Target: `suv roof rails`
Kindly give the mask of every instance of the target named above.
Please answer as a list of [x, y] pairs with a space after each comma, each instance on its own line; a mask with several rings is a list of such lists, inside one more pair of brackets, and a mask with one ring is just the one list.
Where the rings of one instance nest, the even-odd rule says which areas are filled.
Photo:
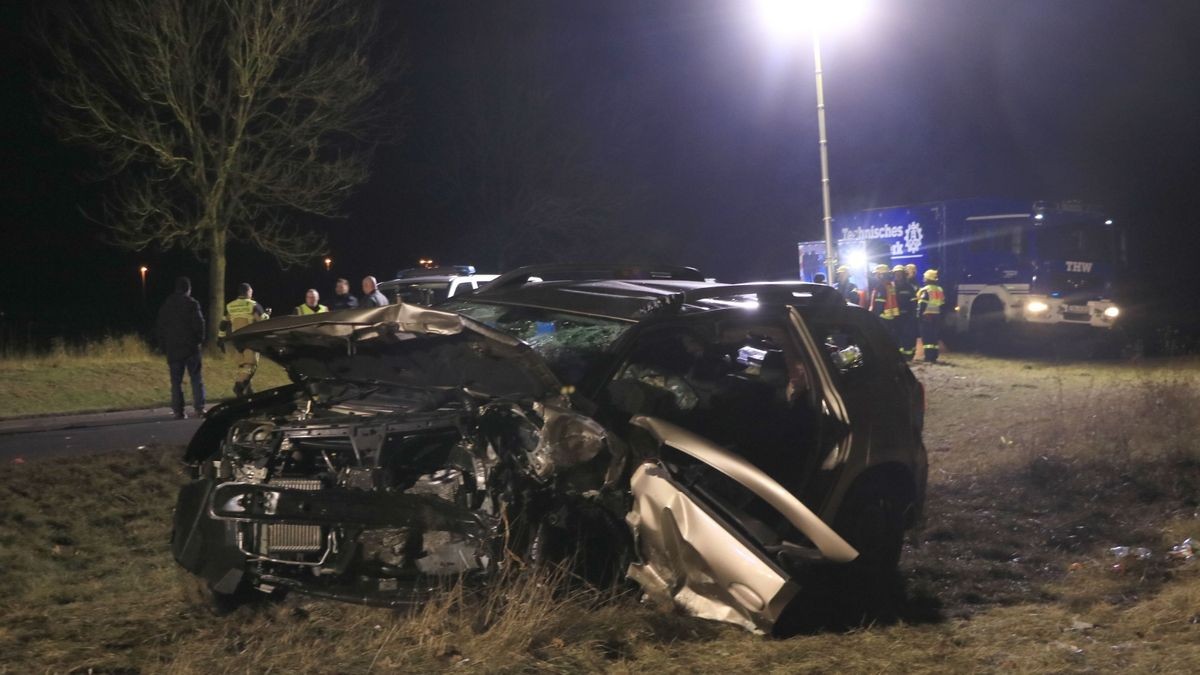
[[522, 285], [534, 277], [539, 277], [548, 281], [559, 280], [668, 280], [704, 282], [704, 277], [696, 268], [666, 265], [608, 264], [565, 264], [557, 263], [525, 266], [505, 273], [478, 290], [477, 294], [489, 293], [506, 288]]
[[733, 298], [748, 295], [756, 295], [760, 304], [795, 304], [800, 300], [811, 299], [812, 304], [827, 306], [839, 306], [847, 303], [835, 288], [827, 285], [804, 282], [752, 282], [701, 287], [672, 294], [656, 302], [649, 312], [659, 312], [678, 311], [683, 305], [711, 299]]

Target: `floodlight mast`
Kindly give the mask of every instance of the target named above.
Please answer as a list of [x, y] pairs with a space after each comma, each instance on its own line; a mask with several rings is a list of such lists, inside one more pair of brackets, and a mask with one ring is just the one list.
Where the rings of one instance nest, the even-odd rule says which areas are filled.
[[826, 128], [826, 115], [823, 91], [823, 76], [819, 35], [814, 29], [813, 41], [815, 76], [817, 104], [823, 214], [824, 235], [826, 248], [826, 261], [827, 280], [836, 280], [837, 254], [832, 235], [832, 225], [828, 152], [828, 144]]
[[820, 32], [833, 28], [837, 24], [845, 24], [858, 20], [864, 14], [866, 2], [862, 0], [757, 0], [759, 14], [769, 32], [773, 33], [775, 37], [791, 41], [807, 27], [811, 32], [813, 48], [817, 103], [824, 235], [826, 248], [826, 261], [827, 279], [836, 279], [837, 251], [833, 241], [828, 154], [828, 143], [823, 85], [823, 73], [820, 43]]

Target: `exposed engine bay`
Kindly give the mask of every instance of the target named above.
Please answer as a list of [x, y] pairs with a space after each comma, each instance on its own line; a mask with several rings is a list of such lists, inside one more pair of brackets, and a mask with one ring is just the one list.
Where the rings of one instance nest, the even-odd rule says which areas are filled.
[[[267, 586], [300, 587], [345, 599], [386, 604], [410, 601], [413, 592], [433, 589], [445, 578], [495, 573], [508, 559], [538, 556], [539, 532], [530, 531], [532, 505], [542, 513], [567, 510], [566, 499], [599, 506], [604, 499], [620, 501], [620, 495], [607, 494], [624, 465], [625, 450], [614, 451], [602, 426], [565, 408], [503, 400], [481, 400], [464, 391], [420, 392], [379, 385], [311, 383], [289, 408], [234, 421], [222, 442], [219, 456], [199, 467], [211, 517], [226, 524], [229, 541], [245, 559], [247, 572]], [[232, 593], [236, 587], [230, 577], [222, 589]]]

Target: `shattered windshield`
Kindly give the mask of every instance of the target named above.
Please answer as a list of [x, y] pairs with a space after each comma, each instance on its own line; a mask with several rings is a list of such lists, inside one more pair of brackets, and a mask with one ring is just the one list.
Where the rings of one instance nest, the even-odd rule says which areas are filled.
[[512, 306], [466, 301], [453, 301], [438, 307], [442, 310], [455, 312], [522, 340], [543, 358], [561, 381], [568, 384], [577, 384], [604, 355], [608, 349], [632, 324], [615, 320], [585, 316], [532, 307]]

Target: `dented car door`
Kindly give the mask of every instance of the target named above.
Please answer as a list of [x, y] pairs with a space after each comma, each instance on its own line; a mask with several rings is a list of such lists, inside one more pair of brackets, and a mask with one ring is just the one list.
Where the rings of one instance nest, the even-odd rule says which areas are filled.
[[[634, 470], [630, 485], [633, 506], [626, 519], [635, 539], [639, 559], [629, 566], [628, 574], [650, 596], [674, 602], [695, 616], [739, 624], [751, 630], [770, 630], [800, 589], [775, 556], [781, 550], [802, 548], [794, 542], [783, 541], [769, 547], [746, 521], [756, 520], [724, 501], [718, 493], [688, 482], [674, 463], [660, 458], [645, 462]], [[630, 423], [648, 432], [661, 447], [683, 454], [726, 476], [774, 510], [815, 548], [815, 554], [831, 562], [845, 563], [856, 559], [858, 552], [784, 486], [744, 457], [669, 421], [639, 414]], [[793, 355], [802, 359], [810, 392], [820, 409], [822, 421], [838, 432], [821, 465], [834, 465], [847, 455], [852, 440], [845, 405], [825, 364], [817, 352], [817, 346], [799, 314], [791, 308], [788, 319]], [[817, 434], [817, 446], [824, 447], [826, 434]]]

